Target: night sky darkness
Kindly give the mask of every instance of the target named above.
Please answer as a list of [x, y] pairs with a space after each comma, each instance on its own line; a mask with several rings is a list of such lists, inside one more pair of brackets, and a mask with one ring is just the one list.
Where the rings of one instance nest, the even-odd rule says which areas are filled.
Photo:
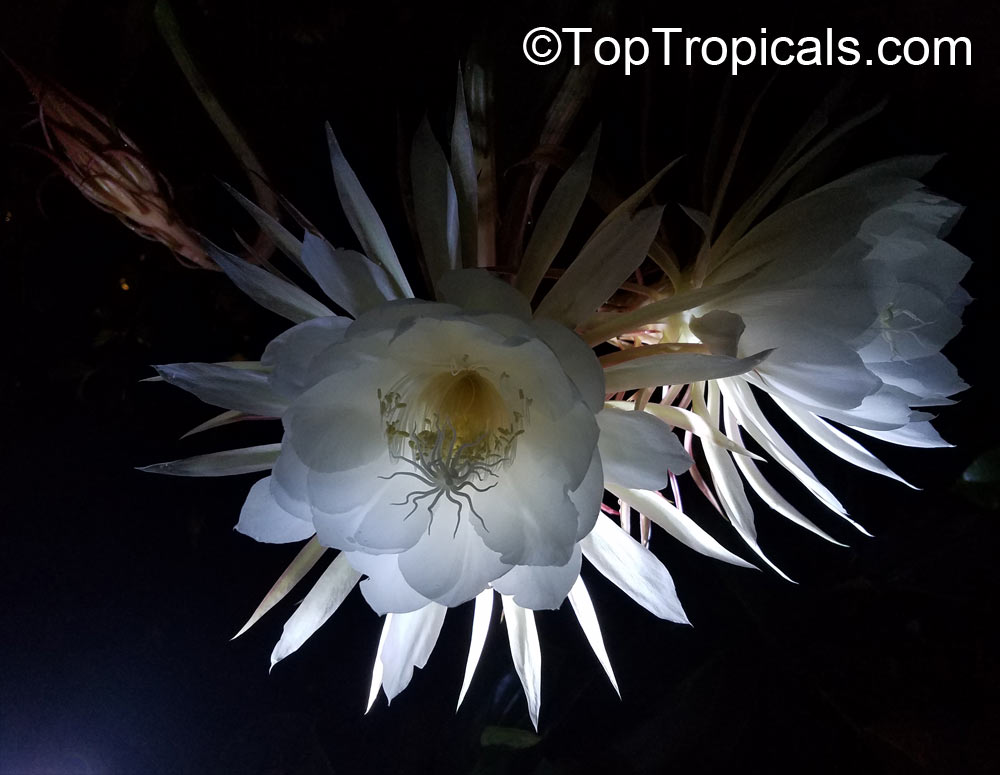
[[[240, 294], [222, 275], [183, 268], [163, 246], [142, 240], [87, 203], [30, 147], [43, 144], [29, 95], [12, 69], [0, 61], [0, 266], [2, 457], [0, 499], [0, 771], [1, 775], [452, 772], [461, 773], [988, 773], [1000, 768], [1000, 672], [997, 661], [998, 511], [955, 490], [964, 468], [1000, 442], [993, 375], [997, 351], [998, 94], [1000, 13], [994, 4], [918, 0], [869, 4], [789, 3], [740, 10], [653, 2], [456, 4], [431, 10], [399, 1], [176, 0], [181, 25], [212, 86], [249, 138], [276, 186], [337, 244], [354, 244], [334, 193], [322, 127], [329, 120], [403, 256], [411, 244], [397, 176], [397, 136], [408, 138], [424, 110], [440, 128], [450, 108], [456, 63], [473, 44], [497, 63], [499, 163], [508, 192], [533, 144], [559, 70], [533, 68], [521, 58], [521, 38], [531, 26], [593, 26], [621, 38], [659, 26], [682, 26], [696, 34], [820, 34], [828, 27], [872, 41], [884, 35], [967, 35], [974, 43], [973, 68], [785, 68], [777, 75], [759, 112], [733, 191], [747, 193], [823, 96], [844, 83], [839, 122], [888, 97], [888, 108], [818, 161], [817, 180], [826, 180], [871, 160], [904, 153], [949, 153], [927, 182], [968, 207], [949, 240], [973, 258], [965, 329], [946, 351], [972, 388], [937, 423], [956, 449], [912, 451], [871, 444], [887, 462], [923, 489], [919, 492], [841, 463], [789, 428], [792, 445], [876, 538], [864, 539], [768, 466], [777, 488], [849, 548], [830, 546], [757, 505], [761, 546], [800, 584], [708, 560], [656, 532], [652, 547], [672, 573], [694, 628], [657, 621], [598, 575], [585, 571], [621, 688], [618, 701], [568, 609], [538, 616], [544, 664], [540, 743], [520, 750], [482, 743], [488, 727], [531, 728], [498, 619], [463, 709], [453, 713], [466, 656], [471, 605], [450, 614], [430, 663], [388, 708], [383, 697], [363, 716], [380, 623], [357, 592], [301, 650], [268, 674], [268, 656], [297, 597], [293, 595], [236, 643], [229, 640], [297, 550], [257, 544], [231, 530], [252, 476], [217, 479], [156, 478], [133, 467], [210, 451], [276, 441], [274, 423], [247, 423], [178, 442], [179, 434], [217, 412], [179, 390], [141, 382], [154, 363], [254, 359], [285, 324]], [[138, 0], [6, 0], [0, 13], [0, 47], [23, 64], [58, 81], [114, 118], [170, 179], [189, 224], [232, 250], [254, 230], [215, 179], [249, 190], [248, 181], [184, 82], [151, 22], [151, 3]], [[728, 142], [774, 70], [751, 67], [733, 80], [719, 69], [648, 66], [626, 79], [621, 66], [602, 69], [566, 145], [576, 153], [598, 121], [605, 127], [596, 174], [624, 195], [672, 157], [686, 156], [657, 192], [662, 201], [699, 205], [709, 132], [718, 113]], [[740, 543], [689, 488], [690, 513], [735, 552]], [[684, 245], [695, 237], [678, 209], [668, 207], [667, 225]], [[593, 228], [601, 213], [589, 204], [583, 218]]]

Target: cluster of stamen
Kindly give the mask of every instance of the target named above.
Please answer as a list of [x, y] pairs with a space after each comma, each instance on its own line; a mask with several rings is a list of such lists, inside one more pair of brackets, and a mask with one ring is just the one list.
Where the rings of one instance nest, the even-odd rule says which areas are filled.
[[[521, 390], [517, 390], [519, 409], [512, 409], [492, 380], [477, 369], [462, 365], [421, 379], [405, 378], [388, 392], [378, 391], [380, 412], [390, 456], [396, 461], [408, 463], [413, 471], [397, 471], [384, 479], [402, 476], [414, 478], [427, 488], [410, 492], [404, 500], [393, 505], [412, 506], [403, 520], [409, 519], [425, 501], [430, 518], [428, 532], [433, 521], [435, 508], [443, 498], [457, 507], [456, 536], [465, 505], [487, 531], [486, 523], [473, 505], [472, 493], [489, 491], [497, 485], [500, 472], [514, 461], [518, 439], [524, 432], [530, 400]], [[504, 373], [499, 376], [501, 383], [510, 377]]]

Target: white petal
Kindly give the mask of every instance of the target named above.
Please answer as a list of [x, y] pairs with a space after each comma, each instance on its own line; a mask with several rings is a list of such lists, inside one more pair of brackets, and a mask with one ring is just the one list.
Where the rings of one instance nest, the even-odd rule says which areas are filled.
[[581, 543], [583, 554], [599, 571], [640, 605], [658, 617], [685, 624], [690, 623], [678, 599], [673, 581], [668, 571], [654, 555], [609, 519], [603, 517], [598, 519], [594, 529]]
[[650, 414], [640, 411], [629, 411], [607, 406], [595, 416], [601, 431], [598, 442], [605, 478], [636, 489], [658, 490], [667, 486], [669, 473], [681, 474], [694, 463], [667, 424]]
[[861, 428], [854, 429], [880, 440], [892, 443], [911, 447], [934, 448], [945, 448], [954, 446], [943, 439], [929, 421], [910, 422], [901, 428], [887, 431], [880, 431]]
[[265, 477], [254, 484], [248, 494], [243, 506], [235, 530], [260, 542], [273, 543], [288, 543], [307, 539], [314, 535], [315, 531], [312, 523], [289, 513], [279, 506], [270, 493], [271, 477]]
[[533, 297], [541, 281], [564, 243], [590, 187], [592, 172], [600, 139], [601, 131], [599, 126], [592, 135], [583, 151], [573, 162], [556, 185], [542, 210], [521, 260], [514, 285], [529, 298]]
[[568, 494], [569, 498], [578, 512], [578, 522], [576, 540], [580, 540], [592, 530], [594, 524], [600, 513], [600, 506], [604, 492], [604, 474], [599, 451], [594, 449], [590, 467], [583, 481], [579, 487]]
[[[670, 425], [689, 431], [703, 440], [708, 441], [738, 454], [758, 460], [765, 460], [729, 438], [705, 421], [700, 415], [682, 408], [665, 404], [649, 403], [645, 406], [645, 411], [657, 417]], [[604, 405], [621, 409], [630, 409], [635, 406], [634, 402], [622, 401], [607, 401]]]
[[[786, 341], [779, 343], [773, 354], [759, 369], [762, 381], [768, 392], [781, 394], [811, 406], [847, 410], [858, 407], [866, 397], [876, 392], [882, 385], [881, 380], [866, 369], [860, 356], [850, 347], [831, 337], [816, 335], [800, 341]], [[744, 340], [750, 340], [750, 331]]]
[[346, 216], [366, 255], [385, 269], [394, 280], [402, 295], [411, 298], [413, 294], [380, 217], [361, 186], [359, 181], [343, 154], [331, 127], [327, 124], [326, 129], [336, 187], [340, 201]]
[[398, 298], [398, 293], [385, 270], [358, 252], [344, 249], [335, 249], [321, 237], [307, 232], [303, 239], [302, 259], [309, 273], [333, 302], [354, 317], [388, 300]]
[[283, 227], [279, 221], [227, 183], [221, 183], [237, 201], [252, 217], [261, 229], [265, 232], [284, 254], [304, 271], [305, 267], [301, 259], [302, 244], [293, 234]]
[[[744, 477], [763, 502], [787, 519], [837, 546], [848, 546], [836, 539], [805, 516], [782, 496], [764, 477], [753, 461], [743, 458], [734, 457], [735, 463]], [[726, 431], [739, 440], [739, 428], [730, 410], [726, 408]]]
[[681, 384], [742, 374], [756, 368], [772, 353], [769, 349], [744, 358], [692, 353], [668, 353], [641, 357], [605, 368], [606, 392], [615, 393], [631, 389]]
[[625, 488], [613, 483], [607, 483], [607, 489], [622, 500], [658, 525], [676, 539], [698, 553], [741, 567], [754, 568], [755, 566], [726, 549], [694, 521], [658, 492]]
[[469, 513], [467, 505], [463, 506], [461, 518], [457, 514], [457, 507], [442, 498], [439, 502], [428, 529], [415, 545], [398, 556], [399, 568], [403, 577], [412, 588], [427, 598], [447, 606], [456, 606], [474, 598], [491, 582], [509, 571], [509, 566], [501, 561], [499, 554], [486, 547], [469, 522], [477, 518]]
[[261, 618], [284, 598], [315, 565], [325, 552], [327, 547], [321, 546], [315, 536], [307, 542], [265, 596], [248, 620], [233, 638], [234, 640], [246, 632]]
[[293, 327], [279, 335], [268, 344], [261, 359], [263, 365], [272, 368], [270, 384], [275, 391], [286, 398], [293, 399], [311, 386], [309, 378], [310, 367], [316, 357], [328, 348], [343, 341], [345, 332], [351, 321], [348, 317], [330, 316], [310, 320]]
[[565, 599], [580, 573], [581, 561], [581, 552], [578, 544], [569, 562], [563, 566], [516, 566], [503, 576], [493, 581], [493, 588], [502, 594], [512, 597], [515, 603], [520, 607], [533, 610], [551, 610], [558, 609]]
[[388, 632], [385, 638], [380, 659], [383, 667], [382, 685], [389, 702], [404, 690], [412, 678], [414, 668], [424, 668], [436, 643], [447, 612], [447, 607], [433, 603], [414, 612], [391, 615], [391, 626], [387, 617]]
[[495, 593], [493, 589], [488, 588], [484, 590], [476, 597], [468, 658], [456, 709], [460, 707], [469, 688], [485, 644], [491, 620]]
[[198, 363], [178, 363], [153, 367], [165, 381], [192, 393], [205, 403], [253, 415], [278, 417], [282, 415], [287, 406], [286, 400], [275, 393], [269, 384], [268, 375], [262, 372], [216, 364]]
[[701, 316], [692, 317], [689, 323], [690, 330], [702, 342], [707, 345], [712, 354], [736, 357], [738, 353], [739, 341], [746, 327], [744, 321], [739, 315], [723, 310], [713, 310]]
[[581, 577], [578, 577], [568, 596], [574, 612], [594, 653], [607, 675], [620, 699], [621, 695], [603, 639], [598, 618], [593, 603]]
[[188, 437], [211, 429], [243, 420], [248, 418], [245, 414], [241, 412], [227, 410], [221, 414], [217, 415], [187, 431], [179, 438], [183, 439]]
[[[839, 546], [847, 545], [837, 541], [794, 508], [763, 476], [754, 462], [746, 458], [734, 456], [734, 460], [743, 476], [761, 499], [777, 512], [794, 523]], [[736, 439], [742, 441], [738, 425], [735, 421], [732, 411], [727, 407], [725, 411], [725, 423], [727, 432]]]
[[342, 364], [348, 368], [325, 378], [301, 395], [282, 418], [286, 433], [285, 441], [311, 470], [321, 472], [332, 472], [353, 469], [382, 457], [387, 451], [379, 408], [378, 389], [388, 390], [398, 376], [398, 366], [380, 361], [373, 361], [350, 368], [350, 361]]
[[234, 475], [271, 470], [280, 453], [281, 443], [229, 450], [186, 458], [142, 467], [138, 469], [147, 472], [183, 476], [208, 477]]
[[531, 319], [531, 310], [527, 299], [509, 284], [495, 277], [483, 269], [461, 269], [448, 272], [441, 276], [437, 284], [440, 298], [445, 302], [456, 305], [467, 313], [482, 313], [489, 312], [506, 314], [526, 321]]
[[[728, 452], [714, 445], [703, 445], [715, 490], [727, 516], [739, 535], [760, 558], [787, 581], [793, 581], [764, 554], [758, 543], [753, 511], [745, 492], [742, 481]], [[702, 395], [704, 385], [692, 385], [692, 407], [696, 412], [705, 413], [713, 424], [718, 425], [720, 417], [719, 390], [716, 383], [709, 383], [707, 387], [708, 399], [707, 406]]]
[[864, 534], [870, 535], [861, 525], [848, 517], [845, 509], [835, 497], [816, 477], [767, 420], [757, 403], [749, 386], [740, 380], [721, 380], [719, 386], [725, 396], [729, 408], [733, 412], [740, 424], [763, 448], [770, 455], [792, 474], [822, 503], [828, 508]]
[[536, 311], [537, 317], [553, 319], [574, 328], [593, 313], [635, 271], [645, 258], [658, 230], [664, 207], [654, 206], [633, 214], [625, 214], [613, 220], [593, 236], [542, 300]]
[[386, 640], [391, 629], [392, 621], [394, 614], [388, 613], [385, 618], [381, 632], [372, 671], [372, 678], [365, 713], [369, 712], [378, 696], [382, 683], [384, 672], [382, 657]]
[[398, 556], [394, 554], [372, 554], [362, 551], [344, 551], [352, 567], [369, 577], [360, 582], [360, 589], [367, 603], [379, 616], [391, 613], [407, 613], [427, 606], [432, 601], [413, 590], [401, 575], [398, 566]]
[[606, 390], [605, 385], [604, 372], [592, 349], [574, 332], [558, 323], [544, 319], [534, 321], [533, 326], [538, 335], [556, 355], [564, 370], [576, 386], [585, 404], [595, 413], [601, 410]]
[[207, 242], [205, 246], [210, 256], [240, 289], [263, 307], [296, 323], [314, 318], [332, 315], [332, 311], [304, 291], [261, 268], [236, 257]]
[[413, 141], [410, 163], [416, 225], [427, 271], [435, 288], [439, 278], [448, 271], [459, 267], [459, 218], [456, 189], [448, 163], [425, 117], [419, 125]]
[[343, 555], [339, 555], [324, 572], [285, 625], [282, 634], [271, 655], [271, 666], [293, 653], [318, 629], [330, 618], [358, 582], [360, 574], [351, 567]]
[[509, 644], [515, 669], [521, 681], [528, 705], [529, 716], [537, 732], [541, 698], [541, 651], [533, 613], [516, 605], [512, 599], [502, 595], [501, 600], [507, 628]]
[[904, 480], [853, 439], [812, 413], [802, 410], [788, 402], [775, 398], [775, 402], [808, 434], [831, 452], [854, 465], [896, 480], [914, 489], [919, 489]]

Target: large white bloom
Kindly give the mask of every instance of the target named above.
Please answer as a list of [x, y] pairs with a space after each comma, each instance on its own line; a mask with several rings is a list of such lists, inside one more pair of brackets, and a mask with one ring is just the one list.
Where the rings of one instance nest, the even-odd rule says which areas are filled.
[[[709, 428], [721, 431], [736, 449], [703, 442], [709, 478], [691, 471], [702, 490], [764, 562], [770, 563], [757, 543], [753, 512], [743, 482], [776, 512], [829, 540], [834, 540], [778, 493], [743, 446], [745, 431], [767, 455], [792, 473], [821, 503], [865, 533], [770, 423], [758, 399], [762, 393], [821, 445], [852, 465], [904, 481], [837, 424], [887, 442], [914, 447], [948, 447], [931, 424], [925, 407], [953, 403], [949, 397], [967, 387], [940, 349], [961, 329], [961, 311], [970, 298], [958, 284], [970, 265], [969, 259], [942, 239], [962, 208], [925, 190], [919, 181], [936, 159], [916, 157], [879, 163], [846, 176], [787, 203], [749, 229], [775, 188], [762, 188], [714, 240], [708, 240], [691, 270], [677, 283], [681, 291], [612, 320], [596, 320], [590, 335], [595, 340], [628, 323], [648, 323], [621, 337], [653, 357], [632, 359], [633, 370], [655, 370], [658, 347], [684, 346], [692, 351], [741, 356], [767, 351], [768, 357], [746, 373], [715, 380], [694, 380], [682, 395], [676, 385], [664, 385], [664, 400], [644, 408], [678, 425], [688, 409]], [[639, 493], [622, 493], [625, 502], [641, 500]]]
[[[428, 262], [438, 302], [414, 300], [384, 229], [330, 133], [337, 190], [360, 241], [372, 257], [336, 248], [309, 231], [301, 242], [244, 200], [250, 210], [286, 252], [348, 316], [336, 316], [324, 303], [273, 274], [211, 247], [212, 257], [249, 296], [297, 324], [271, 342], [259, 362], [157, 366], [160, 378], [228, 411], [198, 430], [249, 416], [281, 418], [282, 443], [206, 455], [147, 467], [157, 473], [206, 476], [272, 471], [251, 488], [236, 529], [260, 541], [282, 543], [311, 539], [246, 626], [279, 601], [330, 548], [341, 550], [291, 618], [271, 657], [273, 664], [294, 651], [331, 615], [357, 583], [372, 609], [387, 616], [375, 663], [369, 708], [381, 686], [391, 700], [430, 655], [448, 608], [476, 599], [476, 613], [463, 697], [483, 646], [495, 593], [501, 593], [511, 649], [536, 724], [540, 702], [540, 657], [532, 610], [557, 608], [568, 598], [600, 662], [615, 683], [592, 604], [580, 576], [582, 556], [656, 616], [687, 623], [669, 574], [650, 551], [600, 513], [605, 485], [657, 491], [693, 463], [668, 424], [648, 414], [605, 405], [605, 375], [593, 351], [566, 325], [592, 311], [644, 259], [662, 208], [637, 209], [646, 191], [614, 213], [583, 248], [577, 263], [591, 266], [554, 287], [534, 314], [525, 293], [477, 268], [460, 269], [459, 252]], [[587, 190], [597, 135], [565, 178], [573, 185], [553, 194], [548, 225], [535, 230], [534, 256], [551, 262]], [[458, 251], [460, 222], [438, 217], [456, 194], [444, 184], [419, 213], [425, 250]], [[674, 533], [700, 550], [745, 565], [680, 513]], [[414, 154], [423, 153], [423, 174], [443, 173], [446, 185], [457, 179], [433, 139], [418, 133]], [[746, 367], [734, 359], [722, 359], [729, 374]]]

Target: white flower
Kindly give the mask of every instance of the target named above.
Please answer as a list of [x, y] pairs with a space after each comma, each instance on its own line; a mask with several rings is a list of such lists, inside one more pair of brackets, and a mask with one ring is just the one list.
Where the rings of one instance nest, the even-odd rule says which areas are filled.
[[[424, 127], [414, 147], [426, 188], [440, 193], [417, 197], [417, 216], [438, 302], [414, 300], [385, 230], [330, 133], [333, 165], [340, 198], [362, 245], [372, 257], [336, 248], [309, 231], [300, 242], [244, 199], [244, 203], [288, 255], [351, 317], [334, 315], [325, 304], [267, 271], [210, 246], [213, 259], [250, 297], [297, 324], [271, 342], [259, 363], [178, 364], [156, 367], [161, 378], [229, 411], [197, 430], [249, 416], [281, 418], [282, 443], [207, 455], [146, 467], [158, 473], [203, 476], [272, 471], [251, 488], [236, 529], [260, 541], [281, 543], [311, 539], [246, 626], [256, 621], [316, 564], [326, 547], [341, 550], [288, 622], [272, 656], [272, 665], [294, 651], [333, 613], [357, 582], [372, 609], [386, 617], [375, 663], [369, 707], [382, 687], [391, 700], [430, 655], [448, 608], [476, 600], [472, 645], [460, 701], [470, 683], [489, 625], [494, 592], [501, 593], [511, 650], [536, 725], [540, 703], [540, 656], [532, 611], [557, 608], [568, 598], [598, 658], [615, 684], [592, 603], [580, 576], [582, 556], [657, 617], [687, 623], [669, 574], [649, 550], [600, 513], [605, 484], [657, 491], [693, 463], [668, 425], [650, 414], [605, 405], [605, 376], [596, 355], [571, 329], [572, 322], [594, 310], [644, 259], [663, 208], [637, 209], [650, 186], [610, 216], [583, 249], [575, 264], [533, 314], [527, 297], [534, 289], [517, 289], [479, 269], [461, 269], [458, 247], [466, 223], [447, 218], [458, 177]], [[528, 250], [526, 262], [551, 262], [573, 220], [588, 186], [597, 135], [553, 195]], [[681, 514], [682, 539], [742, 564]]]
[[[958, 284], [970, 265], [969, 259], [941, 239], [962, 208], [923, 189], [919, 180], [936, 160], [913, 158], [885, 162], [857, 171], [792, 201], [744, 232], [729, 225], [704, 249], [686, 278], [691, 284], [673, 296], [621, 316], [631, 322], [652, 324], [621, 338], [649, 345], [669, 340], [712, 353], [743, 357], [766, 350], [769, 355], [750, 371], [716, 380], [694, 380], [682, 395], [676, 386], [664, 385], [666, 400], [645, 408], [678, 425], [681, 412], [689, 409], [712, 430], [721, 430], [732, 447], [702, 440], [715, 495], [697, 469], [691, 471], [700, 487], [758, 556], [771, 565], [757, 543], [753, 512], [745, 493], [744, 480], [773, 510], [829, 540], [834, 540], [774, 490], [743, 445], [744, 431], [772, 458], [794, 475], [824, 505], [865, 533], [772, 426], [757, 399], [762, 392], [823, 447], [858, 467], [904, 481], [836, 424], [885, 441], [913, 447], [946, 447], [924, 407], [952, 403], [949, 397], [967, 387], [940, 349], [961, 329], [961, 310], [970, 299]], [[773, 191], [763, 190], [735, 215], [731, 224], [752, 223]], [[612, 326], [623, 332], [623, 319], [596, 323], [603, 336]], [[641, 497], [626, 491], [622, 498], [630, 503]], [[672, 315], [655, 315], [670, 304]]]

